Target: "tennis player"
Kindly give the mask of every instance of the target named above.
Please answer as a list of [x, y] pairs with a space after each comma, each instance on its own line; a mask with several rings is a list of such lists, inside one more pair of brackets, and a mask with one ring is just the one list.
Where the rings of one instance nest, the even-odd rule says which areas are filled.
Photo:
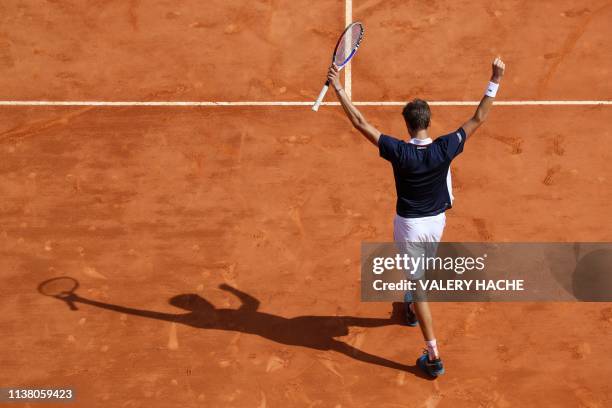
[[[368, 122], [350, 101], [339, 80], [339, 68], [334, 64], [329, 68], [328, 77], [346, 114], [355, 128], [361, 132], [369, 141], [378, 147], [380, 156], [392, 163], [397, 195], [396, 212], [394, 219], [394, 241], [402, 243], [437, 243], [441, 240], [446, 221], [445, 212], [452, 207], [453, 199], [450, 166], [452, 160], [462, 152], [466, 141], [485, 121], [492, 105], [505, 70], [505, 63], [498, 57], [492, 62], [492, 75], [485, 93], [474, 115], [457, 130], [432, 140], [428, 132], [431, 114], [428, 102], [416, 98], [405, 106], [402, 113], [411, 139], [406, 142], [384, 134]], [[406, 323], [411, 326], [415, 326], [419, 323], [424, 337], [426, 348], [422, 356], [417, 359], [417, 365], [429, 376], [436, 377], [444, 373], [444, 368], [434, 333], [433, 322], [428, 302], [408, 298], [406, 304]]]

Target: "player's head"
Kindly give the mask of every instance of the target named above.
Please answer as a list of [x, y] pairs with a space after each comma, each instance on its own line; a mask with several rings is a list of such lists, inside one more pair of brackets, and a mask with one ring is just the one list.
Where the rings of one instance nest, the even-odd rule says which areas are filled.
[[404, 118], [410, 134], [416, 133], [420, 130], [425, 130], [430, 126], [431, 112], [428, 104], [426, 101], [419, 99], [415, 99], [408, 103], [407, 103], [403, 109], [402, 114]]

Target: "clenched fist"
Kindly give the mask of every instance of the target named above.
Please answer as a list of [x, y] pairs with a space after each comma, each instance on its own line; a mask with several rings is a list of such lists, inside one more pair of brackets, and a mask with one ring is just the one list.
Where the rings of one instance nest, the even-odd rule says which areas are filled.
[[496, 57], [492, 64], [492, 73], [491, 82], [498, 83], [499, 83], [503, 76], [505, 71], [505, 64], [500, 57]]

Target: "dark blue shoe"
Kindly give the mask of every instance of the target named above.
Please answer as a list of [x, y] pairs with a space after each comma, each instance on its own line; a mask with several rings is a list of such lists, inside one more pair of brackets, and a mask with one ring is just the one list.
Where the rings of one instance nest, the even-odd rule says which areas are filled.
[[413, 302], [406, 302], [405, 304], [404, 302], [405, 312], [405, 324], [411, 327], [416, 327], [418, 324], [418, 320], [416, 314], [411, 310], [410, 306]]
[[429, 360], [428, 352], [425, 350], [423, 355], [418, 358], [416, 362], [418, 367], [423, 371], [430, 377], [435, 378], [441, 375], [445, 372], [443, 364], [441, 359]]

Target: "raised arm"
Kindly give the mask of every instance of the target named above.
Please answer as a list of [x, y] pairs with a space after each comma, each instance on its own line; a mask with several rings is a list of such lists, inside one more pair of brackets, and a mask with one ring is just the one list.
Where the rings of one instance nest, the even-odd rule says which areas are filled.
[[479, 105], [474, 115], [462, 126], [467, 136], [468, 136], [475, 132], [486, 119], [495, 98], [496, 92], [505, 70], [505, 63], [498, 57], [492, 62], [492, 74], [488, 88]]
[[339, 68], [333, 63], [328, 72], [328, 80], [335, 90], [342, 107], [354, 127], [358, 130], [371, 142], [375, 145], [378, 145], [378, 141], [380, 137], [381, 132], [369, 123], [367, 122], [365, 118], [351, 102], [341, 84], [339, 78]]

